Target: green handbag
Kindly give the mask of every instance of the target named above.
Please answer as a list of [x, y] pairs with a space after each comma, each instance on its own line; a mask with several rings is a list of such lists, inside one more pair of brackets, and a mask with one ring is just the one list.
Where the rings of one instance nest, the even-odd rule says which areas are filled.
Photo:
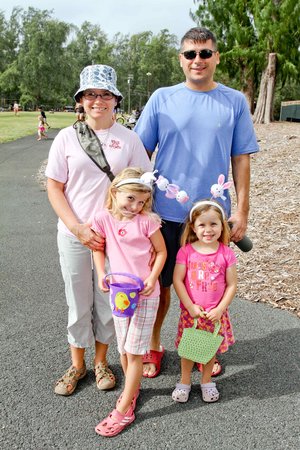
[[194, 362], [206, 364], [211, 360], [216, 353], [222, 342], [225, 337], [218, 335], [221, 325], [220, 321], [215, 324], [215, 328], [213, 333], [200, 329], [196, 329], [197, 325], [197, 317], [194, 320], [194, 326], [191, 328], [185, 328], [181, 339], [178, 348], [178, 353], [180, 357], [194, 361]]

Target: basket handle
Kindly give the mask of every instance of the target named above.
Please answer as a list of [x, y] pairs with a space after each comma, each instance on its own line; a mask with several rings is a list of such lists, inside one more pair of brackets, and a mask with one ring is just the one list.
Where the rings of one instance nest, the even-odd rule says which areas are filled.
[[140, 291], [144, 289], [144, 284], [142, 280], [138, 277], [132, 274], [121, 272], [113, 272], [111, 273], [106, 274], [103, 280], [106, 286], [109, 288], [109, 283], [107, 279], [108, 277], [116, 275], [122, 276], [133, 279], [133, 280], [137, 282]]
[[[219, 332], [219, 331], [221, 327], [221, 323], [222, 322], [218, 321], [215, 324], [214, 333], [213, 331], [213, 336], [216, 337]], [[194, 318], [194, 326], [195, 330], [197, 328], [198, 320], [197, 318]]]

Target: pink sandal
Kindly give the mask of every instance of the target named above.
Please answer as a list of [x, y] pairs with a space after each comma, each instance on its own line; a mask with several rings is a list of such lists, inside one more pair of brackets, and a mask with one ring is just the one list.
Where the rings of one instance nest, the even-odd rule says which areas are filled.
[[[131, 402], [131, 407], [133, 411], [134, 411], [136, 407], [136, 403], [138, 398], [140, 394], [140, 386], [135, 393], [133, 398]], [[116, 406], [118, 406], [122, 399], [123, 393], [123, 391], [117, 401]]]
[[102, 436], [107, 437], [112, 437], [117, 435], [120, 433], [129, 425], [135, 420], [135, 416], [132, 407], [130, 407], [126, 414], [121, 414], [116, 408], [111, 412], [108, 417], [99, 423], [95, 428], [96, 433]]

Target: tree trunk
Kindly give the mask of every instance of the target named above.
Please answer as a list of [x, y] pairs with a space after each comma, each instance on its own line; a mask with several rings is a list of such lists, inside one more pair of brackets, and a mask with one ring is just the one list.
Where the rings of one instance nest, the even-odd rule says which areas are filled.
[[262, 74], [260, 85], [260, 89], [257, 104], [253, 118], [254, 123], [270, 123], [273, 119], [273, 106], [275, 86], [276, 72], [276, 53], [270, 53], [268, 60], [268, 65]]
[[242, 89], [242, 91], [246, 98], [251, 114], [253, 114], [254, 110], [254, 82], [253, 77], [249, 77], [246, 82], [246, 86]]

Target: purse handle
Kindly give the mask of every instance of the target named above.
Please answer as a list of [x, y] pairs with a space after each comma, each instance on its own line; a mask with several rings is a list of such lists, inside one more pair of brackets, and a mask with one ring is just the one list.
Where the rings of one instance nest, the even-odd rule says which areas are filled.
[[[221, 322], [219, 321], [218, 320], [215, 324], [215, 326], [213, 334], [214, 337], [217, 336], [218, 333], [221, 327]], [[197, 328], [198, 320], [197, 318], [194, 318], [194, 326], [195, 330]]]
[[106, 274], [103, 280], [106, 286], [109, 288], [109, 283], [106, 279], [110, 276], [118, 275], [133, 279], [133, 280], [137, 282], [140, 291], [144, 289], [144, 284], [142, 280], [138, 277], [132, 274], [121, 272], [112, 272], [114, 273], [110, 273]]

